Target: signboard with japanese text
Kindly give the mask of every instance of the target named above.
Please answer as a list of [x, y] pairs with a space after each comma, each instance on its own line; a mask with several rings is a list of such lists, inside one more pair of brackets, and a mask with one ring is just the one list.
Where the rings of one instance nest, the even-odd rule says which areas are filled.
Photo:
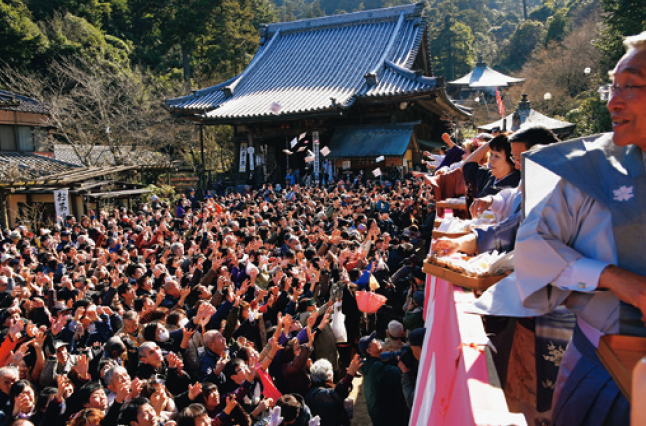
[[240, 144], [240, 156], [239, 169], [239, 173], [246, 173], [247, 169], [247, 143], [245, 142]]
[[67, 189], [60, 190], [53, 190], [54, 195], [56, 215], [64, 219], [71, 214], [69, 204], [69, 195]]
[[312, 132], [313, 148], [314, 157], [315, 157], [314, 161], [313, 170], [316, 183], [317, 185], [319, 181], [320, 165], [320, 152], [319, 133], [316, 131]]
[[255, 170], [255, 160], [254, 162], [255, 154], [255, 148], [253, 147], [249, 147], [248, 149], [247, 147], [247, 152], [249, 155], [249, 160], [250, 170], [253, 171]]

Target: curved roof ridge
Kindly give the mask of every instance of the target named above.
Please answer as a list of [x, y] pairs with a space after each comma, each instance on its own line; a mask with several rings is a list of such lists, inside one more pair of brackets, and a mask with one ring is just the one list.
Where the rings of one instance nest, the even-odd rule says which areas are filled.
[[392, 70], [409, 78], [419, 82], [436, 84], [434, 83], [437, 81], [436, 77], [425, 76], [420, 72], [413, 71], [398, 65], [393, 62], [389, 60], [385, 60], [385, 65]]
[[378, 60], [375, 66], [369, 73], [372, 74], [377, 74], [381, 69], [384, 66], [385, 62], [389, 56], [390, 52], [393, 48], [396, 39], [399, 37], [401, 28], [403, 24], [404, 18], [404, 13], [400, 13], [397, 23], [385, 48], [381, 56]]

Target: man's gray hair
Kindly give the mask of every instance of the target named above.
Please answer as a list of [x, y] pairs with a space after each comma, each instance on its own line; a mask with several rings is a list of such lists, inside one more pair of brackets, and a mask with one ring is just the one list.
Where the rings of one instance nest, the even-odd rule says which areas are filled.
[[178, 249], [182, 249], [182, 251], [184, 247], [183, 244], [179, 243], [173, 243], [170, 248], [171, 252], [171, 253], [175, 254], [175, 253]]
[[141, 344], [138, 349], [138, 353], [140, 357], [146, 355], [148, 350], [154, 350], [157, 348], [157, 344], [154, 342], [146, 341]]
[[127, 371], [125, 367], [120, 366], [116, 365], [118, 366], [114, 366], [108, 370], [105, 374], [104, 379], [105, 384], [109, 386], [112, 385], [112, 381], [114, 380], [115, 374], [120, 373], [126, 373], [127, 375]]
[[16, 376], [15, 377], [19, 378], [19, 371], [16, 367], [10, 366], [5, 366], [0, 368], [0, 378], [6, 377], [12, 374]]
[[312, 382], [320, 384], [324, 383], [333, 378], [333, 368], [331, 363], [326, 359], [320, 359], [313, 363], [310, 369], [310, 373]]
[[[624, 57], [633, 51], [637, 50], [640, 51], [646, 50], [646, 30], [641, 33], [636, 35], [626, 37], [624, 40], [624, 46], [626, 47], [627, 51]], [[616, 71], [616, 66], [622, 61], [620, 60], [615, 67], [615, 68], [609, 71], [608, 74], [612, 79]]]

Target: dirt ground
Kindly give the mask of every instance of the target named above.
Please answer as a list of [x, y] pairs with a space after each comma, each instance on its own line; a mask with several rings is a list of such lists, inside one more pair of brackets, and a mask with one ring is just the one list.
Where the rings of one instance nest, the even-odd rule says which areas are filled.
[[349, 396], [355, 401], [354, 408], [354, 412], [352, 422], [352, 426], [372, 426], [371, 420], [368, 413], [366, 403], [365, 396], [363, 390], [363, 381], [362, 377], [355, 377], [353, 381], [353, 390]]

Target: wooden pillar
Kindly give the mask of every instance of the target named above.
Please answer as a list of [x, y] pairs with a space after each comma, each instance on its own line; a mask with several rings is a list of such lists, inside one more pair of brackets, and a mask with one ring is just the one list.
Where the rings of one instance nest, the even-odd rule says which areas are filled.
[[9, 225], [8, 223], [7, 204], [7, 191], [3, 189], [0, 189], [0, 223], [3, 229], [8, 229]]

